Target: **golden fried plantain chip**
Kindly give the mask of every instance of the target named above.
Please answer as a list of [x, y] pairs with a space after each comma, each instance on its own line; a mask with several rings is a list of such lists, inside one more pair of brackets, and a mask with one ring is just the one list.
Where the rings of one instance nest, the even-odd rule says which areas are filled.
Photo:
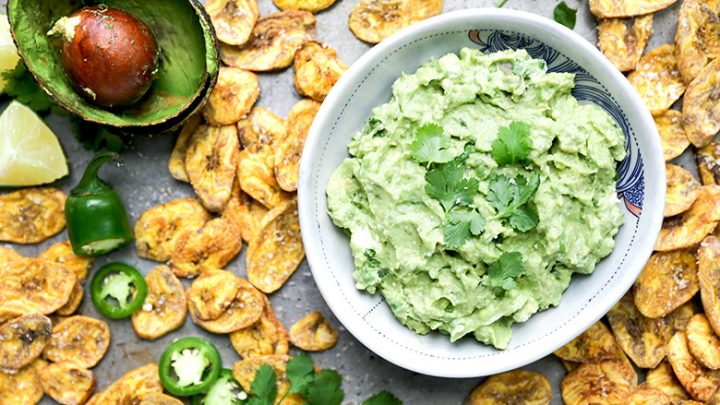
[[293, 199], [276, 207], [265, 216], [255, 237], [250, 241], [246, 255], [246, 264], [249, 281], [260, 290], [266, 293], [271, 293], [279, 289], [295, 271], [304, 258], [304, 250], [301, 237], [297, 207], [297, 200]]
[[671, 45], [663, 45], [649, 52], [640, 58], [635, 71], [629, 74], [627, 78], [641, 97], [652, 114], [656, 116], [665, 113], [685, 92], [686, 87], [679, 74], [675, 52], [675, 47]]
[[62, 241], [49, 246], [46, 250], [40, 253], [37, 257], [38, 259], [45, 260], [57, 263], [63, 266], [70, 271], [74, 272], [79, 282], [86, 281], [89, 270], [94, 262], [94, 258], [90, 257], [81, 257], [74, 254], [72, 247], [69, 241]]
[[716, 334], [720, 333], [720, 239], [714, 236], [708, 236], [702, 242], [698, 250], [698, 277], [702, 304], [709, 322]]
[[199, 230], [211, 219], [211, 215], [205, 210], [200, 202], [194, 198], [181, 198], [151, 208], [142, 213], [135, 224], [134, 229], [137, 256], [161, 262], [165, 262], [171, 259], [173, 252], [178, 248], [178, 242], [185, 239]]
[[0, 325], [0, 369], [7, 370], [17, 370], [22, 368], [31, 363], [42, 354], [44, 349], [47, 344], [51, 334], [52, 326], [50, 319], [44, 315], [36, 314], [29, 314], [14, 319]]
[[689, 350], [693, 357], [706, 367], [715, 370], [720, 369], [720, 339], [714, 333], [708, 320], [704, 314], [697, 314], [690, 319], [685, 332]]
[[414, 23], [442, 13], [443, 0], [361, 0], [353, 9], [349, 17], [349, 28], [358, 39], [373, 44], [378, 43], [389, 36]]
[[231, 45], [242, 45], [247, 42], [259, 16], [259, 9], [256, 0], [210, 0], [205, 3], [205, 9], [210, 16], [218, 39], [224, 43]]
[[257, 357], [262, 356], [278, 354], [287, 354], [289, 348], [287, 332], [282, 324], [275, 316], [268, 298], [264, 297], [264, 307], [263, 312], [259, 320], [255, 324], [231, 333], [229, 337], [234, 348], [241, 358]]
[[203, 206], [211, 212], [220, 212], [227, 204], [235, 177], [239, 150], [239, 145], [236, 126], [213, 127], [201, 124], [194, 133], [188, 147], [185, 163], [186, 170], [191, 183]]
[[29, 188], [5, 194], [0, 195], [0, 241], [22, 244], [32, 244], [41, 242], [60, 232], [66, 226], [64, 211], [66, 196], [62, 191], [51, 187], [43, 188]]
[[655, 252], [650, 258], [634, 285], [635, 303], [639, 311], [645, 316], [651, 318], [658, 318], [666, 315], [690, 300], [699, 289], [697, 274], [697, 265], [695, 256], [687, 250], [679, 250], [668, 252]]
[[672, 321], [671, 316], [651, 319], [644, 316], [640, 313], [635, 305], [632, 291], [630, 291], [608, 312], [607, 317], [618, 344], [637, 366], [643, 368], [652, 368], [658, 365], [666, 355], [666, 345], [673, 333]]
[[246, 148], [253, 144], [259, 143], [262, 144], [272, 144], [276, 141], [280, 142], [285, 138], [286, 134], [285, 124], [283, 119], [273, 112], [263, 107], [254, 107], [248, 116], [237, 123], [239, 139], [243, 148]]
[[706, 236], [714, 230], [720, 220], [720, 186], [714, 185], [706, 185], [701, 188], [695, 201], [688, 211], [684, 213], [679, 221], [671, 221], [663, 225], [656, 243], [655, 249], [658, 251], [669, 251], [679, 249], [687, 248], [697, 244]]
[[68, 316], [73, 314], [77, 311], [79, 307], [82, 302], [84, 295], [84, 291], [81, 283], [78, 280], [74, 285], [68, 300], [66, 304], [56, 310], [55, 313], [57, 315], [64, 316]]
[[707, 401], [714, 395], [720, 385], [720, 372], [707, 369], [692, 356], [689, 350], [686, 337], [684, 333], [678, 332], [673, 337], [668, 344], [668, 360], [672, 367], [678, 380], [694, 400]]
[[220, 48], [222, 61], [229, 66], [258, 72], [271, 71], [286, 68], [292, 63], [295, 53], [305, 41], [315, 37], [316, 18], [310, 12], [304, 11], [291, 10], [277, 13], [261, 18], [257, 22], [247, 43], [240, 47], [222, 44]]
[[297, 52], [294, 59], [294, 80], [295, 86], [299, 93], [317, 101], [323, 101], [331, 89], [341, 76], [348, 68], [342, 61], [340, 61], [335, 50], [317, 41], [307, 41]]
[[233, 188], [231, 198], [221, 216], [234, 223], [241, 231], [243, 240], [249, 241], [252, 240], [257, 231], [262, 220], [269, 210], [260, 203], [249, 196], [240, 189], [236, 182]]
[[14, 249], [8, 246], [0, 245], [0, 267], [1, 267], [13, 261], [19, 260], [24, 257]]
[[697, 150], [696, 155], [696, 160], [700, 177], [703, 184], [708, 185], [720, 184], [720, 142], [713, 140], [708, 145]]
[[677, 379], [671, 366], [667, 361], [663, 361], [655, 369], [648, 370], [644, 384], [649, 387], [654, 388], [663, 392], [673, 401], [680, 401], [688, 398], [688, 395], [683, 387]]
[[214, 320], [221, 316], [228, 308], [238, 293], [239, 285], [234, 274], [228, 271], [222, 270], [208, 270], [195, 280], [188, 290], [187, 295], [189, 308], [194, 317], [201, 320]]
[[139, 405], [183, 405], [183, 402], [173, 397], [157, 392], [153, 392], [144, 397], [140, 402]]
[[560, 362], [566, 372], [570, 372], [577, 368], [581, 363], [568, 361], [561, 359], [560, 358]]
[[193, 115], [186, 120], [178, 134], [168, 162], [168, 168], [170, 173], [173, 178], [179, 181], [188, 182], [190, 181], [185, 167], [185, 160], [189, 142], [193, 134], [201, 123], [201, 116], [199, 113]]
[[608, 59], [622, 72], [631, 71], [635, 69], [649, 39], [652, 33], [653, 14], [648, 14], [642, 16], [627, 18], [616, 18], [600, 19], [598, 26], [599, 47]]
[[691, 173], [682, 167], [672, 164], [666, 164], [666, 170], [667, 190], [665, 207], [663, 216], [668, 217], [680, 214], [688, 210], [696, 199], [699, 193], [701, 186], [700, 184]]
[[92, 371], [78, 367], [69, 362], [62, 362], [58, 363], [52, 363], [41, 369], [38, 373], [39, 380], [44, 392], [60, 404], [69, 405], [77, 405], [86, 403], [94, 391], [96, 383], [95, 378]]
[[698, 311], [696, 306], [692, 300], [691, 300], [674, 310], [670, 315], [672, 322], [673, 329], [674, 333], [680, 331], [685, 331], [687, 327], [689, 321]]
[[630, 401], [630, 405], [673, 405], [671, 399], [665, 393], [658, 389], [649, 386], [645, 383], [639, 385], [633, 394]]
[[336, 2], [334, 0], [272, 0], [276, 7], [282, 10], [303, 10], [311, 12], [316, 13], [329, 7]]
[[573, 371], [567, 374], [561, 381], [561, 392], [564, 403], [568, 405], [591, 404], [617, 404], [626, 403], [631, 396], [637, 384], [636, 377], [632, 368], [628, 369], [623, 363], [616, 361], [603, 361], [599, 363], [583, 364]]
[[596, 16], [601, 18], [622, 17], [627, 17], [648, 14], [666, 8], [678, 0], [589, 0], [590, 11]]
[[552, 390], [548, 379], [543, 375], [539, 373], [522, 370], [515, 370], [489, 377], [471, 391], [466, 402], [467, 405], [498, 405], [513, 404], [536, 405], [548, 405], [552, 399]]
[[[237, 362], [232, 366], [233, 375], [247, 393], [252, 393], [251, 385], [254, 380], [256, 372], [263, 364], [267, 364], [273, 368], [276, 374], [277, 378], [278, 393], [277, 398], [281, 398], [288, 392], [290, 385], [286, 375], [287, 362], [290, 357], [286, 355], [268, 355], [270, 356], [253, 357], [247, 358]], [[297, 394], [291, 394], [286, 397], [285, 401], [302, 404], [303, 402]]]
[[109, 347], [110, 339], [110, 331], [106, 322], [89, 317], [76, 315], [65, 319], [54, 325], [50, 339], [44, 351], [44, 357], [53, 362], [67, 361], [81, 368], [92, 368], [103, 358]]
[[331, 348], [337, 343], [337, 334], [330, 324], [320, 312], [315, 311], [308, 314], [290, 327], [289, 334], [290, 340], [293, 345], [305, 351], [323, 351]]
[[38, 403], [43, 397], [43, 390], [37, 375], [40, 369], [47, 364], [41, 359], [37, 359], [31, 364], [14, 373], [0, 371], [0, 397], [5, 403], [13, 405], [33, 405]]
[[312, 122], [320, 106], [318, 102], [308, 99], [303, 99], [296, 103], [290, 111], [286, 120], [287, 136], [282, 142], [277, 142], [274, 144], [275, 154], [275, 174], [278, 183], [282, 189], [291, 192], [297, 190], [298, 177], [299, 171], [299, 164], [305, 141]]
[[679, 70], [684, 81], [689, 84], [710, 61], [720, 55], [720, 30], [718, 12], [720, 12], [720, 2], [716, 0], [684, 0], [680, 9], [675, 40], [677, 48]]
[[262, 314], [264, 305], [263, 296], [260, 292], [249, 283], [242, 278], [236, 277], [236, 281], [238, 286], [238, 291], [234, 299], [223, 313], [216, 319], [207, 321], [196, 318], [193, 311], [190, 312], [194, 322], [209, 332], [222, 334], [229, 333], [245, 328], [253, 324], [259, 320]]
[[128, 372], [110, 386], [102, 393], [97, 401], [98, 404], [107, 405], [118, 405], [139, 404], [141, 400], [152, 393], [162, 393], [163, 389], [159, 379], [158, 368], [156, 364], [149, 364]]
[[696, 78], [688, 85], [688, 89], [683, 101], [682, 120], [686, 134], [691, 143], [699, 148], [708, 145], [720, 131], [720, 61], [716, 59], [699, 72]]
[[597, 363], [606, 360], [613, 360], [620, 361], [626, 359], [615, 339], [615, 338], [604, 323], [598, 321], [580, 335], [565, 345], [553, 352], [557, 356], [561, 359], [567, 361], [581, 363]]
[[70, 271], [63, 266], [47, 261], [29, 258], [24, 258], [0, 265], [0, 314], [0, 319], [7, 319], [29, 313], [51, 314], [68, 302], [73, 289], [77, 282], [77, 278], [74, 273]]
[[203, 112], [205, 118], [208, 123], [215, 126], [228, 125], [234, 125], [249, 113], [259, 95], [259, 80], [256, 74], [249, 71], [237, 68], [227, 67], [221, 67], [217, 83], [211, 93]]
[[289, 199], [289, 195], [281, 189], [276, 180], [274, 172], [274, 152], [272, 146], [264, 144], [252, 144], [240, 152], [238, 167], [238, 182], [243, 192], [244, 192], [268, 208], [272, 208]]
[[178, 243], [178, 247], [171, 257], [172, 269], [176, 276], [192, 278], [204, 271], [211, 269], [221, 268], [231, 261], [242, 250], [242, 237], [240, 228], [233, 221], [219, 217], [209, 221], [199, 230]]
[[691, 143], [687, 138], [685, 131], [682, 125], [682, 113], [676, 110], [668, 110], [663, 114], [659, 115], [654, 118], [661, 140], [665, 161], [668, 161], [682, 154]]
[[186, 294], [183, 286], [169, 267], [162, 265], [154, 268], [145, 278], [148, 288], [148, 293], [142, 308], [132, 315], [132, 325], [137, 335], [143, 339], [154, 340], [168, 333], [181, 327], [184, 323], [187, 312], [187, 303]]

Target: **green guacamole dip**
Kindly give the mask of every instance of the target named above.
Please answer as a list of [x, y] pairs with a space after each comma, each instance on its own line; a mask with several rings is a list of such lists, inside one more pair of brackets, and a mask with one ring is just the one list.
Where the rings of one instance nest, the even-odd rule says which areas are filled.
[[[558, 304], [574, 273], [591, 274], [598, 261], [612, 252], [615, 234], [625, 219], [615, 189], [616, 164], [625, 157], [625, 139], [612, 118], [597, 105], [578, 102], [571, 94], [575, 75], [563, 73], [547, 73], [546, 62], [532, 58], [523, 50], [484, 54], [476, 50], [464, 49], [458, 54], [449, 54], [424, 64], [413, 74], [404, 74], [393, 84], [393, 98], [374, 109], [370, 119], [349, 145], [350, 156], [335, 171], [327, 186], [329, 214], [336, 225], [348, 231], [355, 264], [353, 276], [358, 289], [374, 294], [380, 291], [397, 318], [416, 333], [425, 334], [434, 330], [449, 334], [451, 342], [471, 333], [479, 341], [503, 349], [509, 345], [512, 323], [525, 321], [536, 312]], [[525, 127], [528, 155], [518, 161], [500, 164], [494, 153], [500, 132]], [[534, 178], [536, 189], [528, 191], [523, 207], [508, 211], [525, 213], [517, 220], [502, 216], [497, 200], [504, 200], [503, 191], [524, 185]], [[424, 144], [431, 149], [442, 143], [439, 161], [423, 161], [415, 151], [420, 133], [429, 129], [442, 136]], [[455, 187], [462, 182], [464, 197], [441, 202], [430, 186]], [[447, 230], [454, 212], [462, 212], [468, 226], [449, 236]], [[435, 175], [452, 163], [460, 170], [462, 179]], [[497, 190], [498, 177], [506, 188]]]

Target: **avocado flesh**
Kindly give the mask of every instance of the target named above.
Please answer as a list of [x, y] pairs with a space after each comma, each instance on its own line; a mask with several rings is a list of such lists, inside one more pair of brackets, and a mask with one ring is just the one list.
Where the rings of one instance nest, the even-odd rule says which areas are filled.
[[[8, 13], [12, 30], [18, 49], [28, 68], [45, 90], [63, 107], [89, 121], [122, 128], [155, 126], [171, 121], [177, 122], [187, 117], [198, 103], [206, 98], [217, 76], [218, 66], [218, 57], [213, 29], [201, 5], [194, 0], [113, 0], [91, 1], [65, 0], [9, 0]], [[46, 35], [59, 18], [68, 16], [80, 8], [100, 4], [126, 10], [149, 26], [155, 36], [161, 52], [157, 71], [150, 89], [140, 102], [128, 108], [116, 109], [107, 109], [89, 102], [76, 92], [62, 64], [60, 38]]]

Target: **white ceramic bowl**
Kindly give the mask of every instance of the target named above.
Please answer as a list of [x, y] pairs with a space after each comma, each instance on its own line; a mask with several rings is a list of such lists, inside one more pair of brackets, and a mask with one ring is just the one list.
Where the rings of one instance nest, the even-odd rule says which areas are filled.
[[[652, 252], [662, 221], [665, 196], [665, 174], [660, 142], [653, 120], [639, 97], [624, 77], [594, 46], [570, 30], [548, 19], [525, 12], [491, 9], [468, 9], [445, 14], [414, 25], [380, 43], [355, 62], [334, 87], [317, 114], [307, 139], [301, 163], [299, 193], [299, 212], [305, 249], [316, 282], [329, 307], [350, 333], [371, 350], [392, 363], [423, 374], [446, 377], [473, 377], [493, 374], [523, 366], [548, 354], [578, 335], [605, 314], [632, 285]], [[629, 157], [618, 167], [617, 191], [624, 204], [625, 222], [616, 237], [616, 246], [611, 255], [600, 262], [592, 275], [574, 277], [559, 306], [534, 315], [527, 322], [515, 324], [509, 349], [499, 351], [467, 338], [451, 344], [447, 335], [433, 333], [420, 337], [397, 321], [380, 295], [372, 295], [356, 290], [351, 274], [354, 268], [347, 236], [333, 224], [327, 213], [325, 188], [330, 175], [348, 155], [347, 144], [369, 117], [372, 108], [388, 101], [391, 96], [391, 85], [402, 72], [413, 72], [427, 60], [458, 51], [465, 46], [489, 52], [505, 49], [525, 48], [533, 57], [546, 60], [550, 71], [576, 73], [576, 87], [573, 93], [576, 98], [597, 103], [610, 113], [625, 133]]]

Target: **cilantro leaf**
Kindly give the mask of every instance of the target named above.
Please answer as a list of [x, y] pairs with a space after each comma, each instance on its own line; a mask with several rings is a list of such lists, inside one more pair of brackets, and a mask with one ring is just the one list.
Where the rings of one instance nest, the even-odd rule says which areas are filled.
[[510, 225], [515, 229], [521, 232], [526, 232], [536, 227], [539, 222], [538, 212], [535, 209], [528, 206], [523, 206], [515, 210], [510, 216], [508, 220]]
[[535, 174], [528, 179], [523, 176], [519, 176], [513, 179], [503, 175], [497, 175], [492, 177], [489, 182], [488, 189], [487, 200], [496, 211], [495, 218], [507, 218], [511, 227], [521, 232], [526, 232], [536, 227], [539, 222], [537, 210], [527, 205], [539, 186], [539, 175]]
[[526, 204], [535, 193], [539, 186], [539, 174], [535, 174], [528, 180], [523, 176], [519, 176], [515, 179], [516, 181], [516, 185], [518, 190], [517, 194], [517, 198], [514, 203], [518, 205]]
[[522, 255], [518, 252], [504, 252], [497, 261], [491, 264], [488, 271], [489, 283], [491, 287], [497, 287], [505, 289], [513, 289], [516, 285], [513, 278], [523, 273], [524, 271]]
[[41, 114], [46, 113], [54, 106], [54, 102], [46, 92], [42, 90], [28, 70], [23, 62], [19, 61], [13, 70], [3, 72], [2, 75], [6, 82], [3, 92], [36, 112]]
[[340, 405], [343, 399], [345, 394], [341, 387], [342, 380], [339, 374], [334, 370], [323, 369], [316, 377], [312, 384], [308, 386], [307, 392], [305, 396], [308, 405]]
[[577, 10], [570, 7], [562, 0], [554, 9], [554, 20], [559, 23], [571, 29], [574, 29], [576, 22], [576, 18]]
[[477, 211], [463, 211], [453, 210], [448, 213], [444, 229], [444, 242], [447, 247], [454, 248], [460, 247], [472, 236], [477, 236], [484, 230], [485, 222], [483, 217]]
[[249, 405], [274, 405], [275, 400], [278, 392], [276, 382], [277, 384], [277, 377], [273, 368], [267, 364], [264, 364], [257, 369], [253, 382], [251, 384], [251, 390], [253, 395], [248, 402]]
[[418, 162], [425, 163], [446, 163], [453, 159], [453, 155], [447, 150], [450, 146], [450, 143], [442, 128], [438, 125], [428, 124], [417, 129], [415, 135], [415, 139], [410, 148], [412, 155]]
[[74, 116], [70, 116], [73, 126], [73, 131], [77, 139], [83, 146], [86, 150], [95, 151], [107, 150], [115, 152], [122, 152], [127, 147], [125, 137], [117, 133], [112, 131], [107, 127], [82, 120]]
[[507, 127], [500, 127], [498, 131], [498, 137], [492, 144], [492, 155], [495, 161], [500, 165], [509, 165], [522, 163], [526, 160], [530, 153], [532, 144], [530, 136], [530, 126], [522, 122], [514, 121]]
[[369, 398], [362, 403], [362, 405], [402, 405], [402, 401], [401, 401], [391, 393], [387, 391], [381, 391], [381, 392]]
[[425, 190], [428, 195], [438, 200], [447, 212], [455, 205], [470, 205], [479, 185], [478, 180], [474, 178], [470, 179], [463, 178], [464, 172], [461, 162], [454, 160], [454, 161], [441, 165], [428, 171], [425, 176], [426, 183]]
[[494, 176], [489, 180], [487, 200], [497, 212], [498, 216], [502, 216], [502, 213], [510, 206], [514, 199], [514, 188], [510, 180], [507, 176], [500, 175]]
[[312, 383], [315, 377], [315, 373], [313, 361], [309, 355], [304, 353], [293, 357], [287, 362], [286, 373], [287, 377], [290, 382], [290, 387], [289, 394], [305, 394], [309, 385]]

